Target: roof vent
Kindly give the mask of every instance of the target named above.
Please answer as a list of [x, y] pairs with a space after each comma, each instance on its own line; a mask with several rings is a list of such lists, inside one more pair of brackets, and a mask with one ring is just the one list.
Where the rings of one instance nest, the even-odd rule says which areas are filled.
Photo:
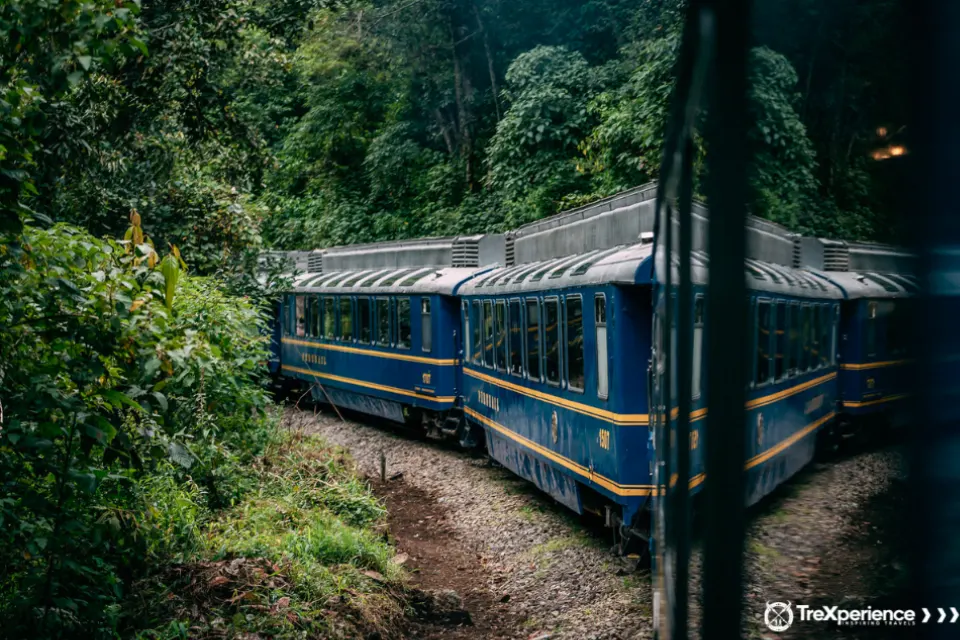
[[797, 269], [803, 267], [803, 257], [802, 242], [803, 238], [799, 235], [795, 235], [793, 238], [793, 248], [792, 267]]
[[509, 267], [515, 266], [515, 237], [513, 233], [509, 233], [505, 235], [505, 265]]
[[830, 243], [824, 245], [823, 252], [823, 267], [825, 271], [849, 271], [850, 263], [850, 255], [848, 246], [844, 243]]
[[307, 271], [310, 273], [323, 273], [323, 253], [320, 251], [313, 251], [308, 255], [307, 262]]
[[479, 267], [479, 236], [470, 236], [468, 237], [458, 237], [454, 239], [452, 247], [452, 267]]

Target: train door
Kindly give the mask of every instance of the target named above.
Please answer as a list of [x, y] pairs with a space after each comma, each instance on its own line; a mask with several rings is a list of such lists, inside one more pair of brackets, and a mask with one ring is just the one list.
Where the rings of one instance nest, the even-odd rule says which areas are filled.
[[668, 595], [675, 593], [676, 567], [676, 549], [669, 545], [655, 542], [672, 540], [667, 531], [670, 522], [667, 495], [676, 462], [673, 445], [676, 441], [675, 422], [670, 419], [671, 387], [668, 383], [672, 363], [667, 357], [667, 344], [675, 344], [675, 337], [670, 333], [666, 319], [666, 298], [661, 287], [654, 286], [653, 290], [654, 304], [651, 357], [648, 369], [648, 385], [650, 440], [653, 451], [650, 457], [654, 466], [651, 470], [652, 482], [655, 488], [653, 528], [651, 539], [651, 553], [657, 582], [654, 586], [654, 628], [659, 628], [661, 615], [672, 617], [673, 607]]

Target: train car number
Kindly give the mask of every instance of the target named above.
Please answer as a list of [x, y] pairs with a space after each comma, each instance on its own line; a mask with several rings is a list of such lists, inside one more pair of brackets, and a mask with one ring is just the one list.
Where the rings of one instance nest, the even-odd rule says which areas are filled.
[[315, 364], [323, 366], [327, 365], [327, 360], [325, 355], [321, 355], [309, 353], [307, 353], [302, 356], [303, 361], [308, 363]]
[[600, 429], [599, 434], [599, 440], [601, 448], [606, 450], [610, 450], [610, 431], [606, 429]]

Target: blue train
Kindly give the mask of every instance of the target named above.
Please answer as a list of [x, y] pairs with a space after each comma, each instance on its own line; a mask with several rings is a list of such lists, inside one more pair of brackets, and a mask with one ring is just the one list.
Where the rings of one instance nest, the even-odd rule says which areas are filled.
[[[651, 410], [651, 400], [665, 396], [663, 339], [666, 296], [653, 282], [652, 203], [649, 187], [500, 236], [428, 240], [433, 266], [403, 266], [412, 243], [387, 243], [361, 248], [322, 251], [323, 270], [300, 275], [279, 306], [274, 364], [282, 374], [309, 384], [315, 400], [417, 426], [436, 436], [457, 438], [463, 446], [483, 445], [491, 457], [575, 512], [601, 514], [625, 544], [648, 540], [657, 456], [655, 432], [667, 409]], [[883, 419], [904, 423], [909, 368], [903, 307], [918, 288], [901, 261], [884, 263], [886, 273], [852, 270], [850, 246], [794, 237], [768, 223], [754, 221], [751, 259], [745, 265], [751, 304], [752, 366], [747, 407], [749, 442], [747, 503], [757, 502], [811, 461], [819, 444], [833, 446], [840, 439]], [[705, 414], [705, 287], [708, 268], [706, 256], [695, 252], [691, 457], [690, 488], [698, 493], [705, 484], [703, 442], [698, 426]], [[838, 270], [836, 254], [845, 252], [843, 270]], [[868, 246], [873, 253], [903, 254]], [[413, 261], [426, 260], [421, 246]]]

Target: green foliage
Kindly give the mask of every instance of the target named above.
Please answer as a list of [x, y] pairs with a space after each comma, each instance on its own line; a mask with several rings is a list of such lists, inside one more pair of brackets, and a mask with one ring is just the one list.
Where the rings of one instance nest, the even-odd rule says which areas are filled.
[[[173, 263], [168, 256], [159, 268], [135, 223], [131, 236], [145, 243], [138, 245], [101, 241], [63, 224], [44, 231], [26, 226], [21, 252], [0, 252], [0, 394], [4, 407], [0, 452], [2, 580], [0, 607], [6, 629], [32, 629], [40, 637], [83, 632], [90, 637], [109, 636], [120, 612], [117, 605], [148, 558], [188, 542], [200, 512], [190, 506], [202, 494], [211, 509], [238, 499], [245, 475], [240, 464], [265, 444], [270, 426], [265, 413], [269, 399], [258, 384], [266, 352], [258, 309], [220, 293], [214, 283], [182, 275], [169, 290], [161, 272]], [[182, 527], [150, 509], [151, 501], [170, 507], [188, 505]], [[153, 475], [175, 479], [148, 480]]]
[[592, 93], [592, 80], [589, 66], [581, 54], [554, 47], [538, 47], [518, 57], [507, 70], [504, 96], [509, 106], [491, 141], [488, 160], [490, 167], [490, 183], [507, 204], [507, 225], [514, 226], [540, 218], [553, 212], [560, 197], [576, 190], [585, 182], [576, 167], [574, 157], [578, 144], [589, 130], [587, 105]]
[[36, 215], [29, 205], [38, 193], [37, 180], [38, 166], [44, 162], [48, 149], [40, 149], [47, 126], [46, 112], [87, 76], [145, 48], [133, 20], [139, 9], [139, 3], [108, 0], [51, 2], [46, 0], [8, 0], [0, 5], [0, 233], [19, 231], [23, 215]]
[[[201, 527], [202, 548], [197, 549], [193, 513], [172, 484], [160, 483], [162, 495], [176, 498], [168, 505], [179, 514], [162, 530], [183, 534], [177, 548], [198, 551], [173, 570], [160, 573], [142, 586], [145, 605], [134, 621], [140, 638], [176, 637], [182, 624], [197, 632], [226, 634], [258, 633], [279, 638], [321, 637], [363, 637], [375, 631], [389, 635], [388, 629], [402, 616], [402, 568], [391, 561], [393, 551], [380, 534], [385, 512], [368, 487], [357, 479], [353, 464], [343, 451], [329, 447], [318, 438], [293, 433], [273, 441], [253, 466], [257, 486], [234, 507], [211, 516]], [[330, 609], [347, 615], [330, 616]]]
[[679, 37], [675, 32], [642, 41], [639, 45], [628, 50], [628, 59], [634, 68], [624, 83], [600, 94], [590, 103], [590, 110], [600, 122], [579, 145], [585, 158], [584, 165], [592, 177], [597, 191], [605, 196], [658, 178], [662, 152], [662, 144], [668, 119], [674, 79], [673, 71], [679, 49]]
[[815, 190], [814, 170], [816, 165], [814, 150], [796, 108], [799, 98], [796, 92], [797, 76], [793, 67], [785, 57], [764, 47], [751, 50], [750, 71], [749, 117], [752, 124], [749, 139], [753, 156], [750, 179], [753, 195], [752, 199], [755, 214], [807, 233], [816, 231], [812, 207]]

